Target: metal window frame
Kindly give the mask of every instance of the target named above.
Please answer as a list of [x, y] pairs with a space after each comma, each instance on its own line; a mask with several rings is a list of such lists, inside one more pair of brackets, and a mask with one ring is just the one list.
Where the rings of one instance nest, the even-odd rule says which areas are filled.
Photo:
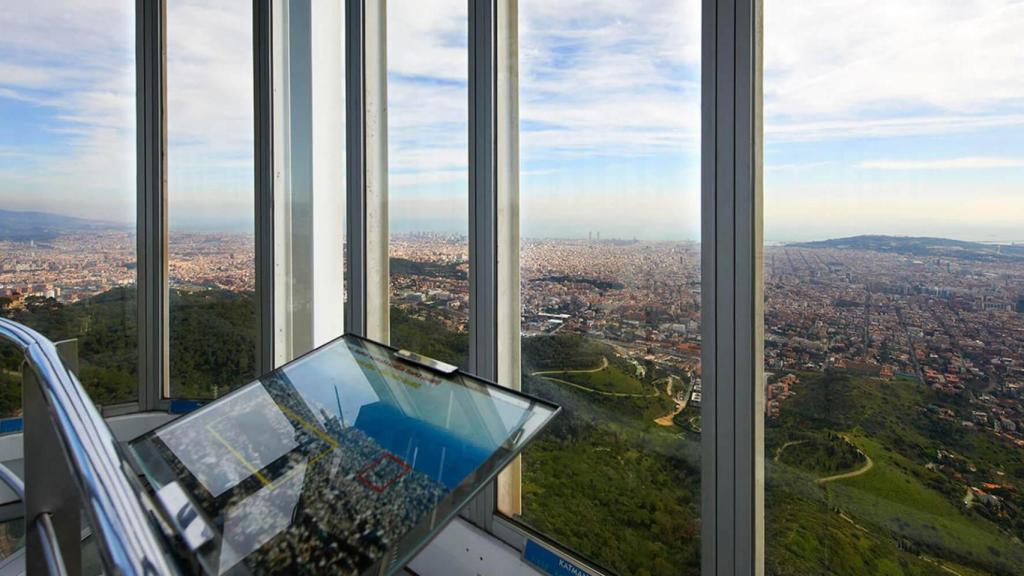
[[256, 367], [259, 374], [267, 373], [275, 367], [274, 356], [275, 293], [274, 286], [274, 244], [275, 239], [274, 220], [274, 160], [273, 23], [273, 11], [272, 0], [253, 0], [252, 14], [253, 22], [254, 110], [255, 240], [256, 305], [258, 321], [258, 342], [256, 358]]
[[761, 179], [761, 48], [762, 0], [704, 0], [702, 19], [702, 346], [703, 407], [702, 411], [702, 573], [706, 575], [759, 575], [764, 573], [763, 356], [762, 218], [763, 210]]
[[365, 184], [366, 158], [364, 147], [366, 127], [364, 109], [365, 77], [364, 70], [365, 54], [364, 9], [363, 0], [347, 0], [345, 10], [346, 53], [345, 58], [346, 90], [346, 174], [347, 182], [345, 280], [346, 286], [345, 319], [345, 332], [366, 336], [366, 292], [367, 288], [366, 267], [366, 205]]
[[136, 31], [137, 213], [137, 270], [138, 406], [141, 410], [157, 410], [164, 404], [163, 395], [169, 383], [168, 370], [169, 343], [168, 324], [168, 304], [169, 300], [167, 258], [168, 237], [166, 184], [167, 180], [166, 133], [166, 0], [135, 0]]
[[[138, 411], [168, 410], [171, 404], [169, 362], [168, 199], [167, 176], [167, 125], [166, 0], [135, 0], [136, 88], [137, 253], [138, 403], [108, 407], [104, 413], [120, 414]], [[271, 0], [253, 0], [254, 156], [256, 306], [258, 331], [256, 355], [257, 370], [263, 373], [273, 368], [273, 297], [273, 117]]]
[[[702, 0], [702, 311], [702, 374], [704, 387], [702, 453], [702, 574], [707, 575], [760, 575], [764, 573], [763, 377], [762, 190], [761, 92], [763, 0]], [[492, 534], [521, 551], [528, 537], [544, 540], [544, 536], [498, 514], [493, 501], [491, 518], [483, 524]], [[515, 10], [510, 13], [505, 5], [496, 24], [503, 43], [516, 38]], [[499, 223], [498, 252], [518, 255], [518, 237], [501, 233]], [[513, 125], [518, 121], [517, 102], [504, 90], [498, 92], [498, 110], [512, 111]], [[519, 348], [510, 331], [498, 325], [499, 349]], [[498, 294], [511, 294], [511, 274], [499, 278]], [[503, 123], [498, 126], [497, 141], [503, 141], [511, 127]], [[471, 20], [479, 34], [487, 32], [479, 21]], [[504, 159], [500, 155], [495, 164], [500, 168]], [[518, 306], [518, 278], [516, 274], [516, 302]], [[471, 77], [474, 87], [483, 80]]]
[[[469, 236], [469, 371], [485, 379], [498, 381], [498, 241], [497, 118], [497, 32], [495, 0], [468, 0], [468, 103], [469, 115], [468, 128], [469, 192], [468, 196]], [[484, 488], [464, 512], [465, 517], [479, 527], [489, 528], [496, 497], [496, 481]]]

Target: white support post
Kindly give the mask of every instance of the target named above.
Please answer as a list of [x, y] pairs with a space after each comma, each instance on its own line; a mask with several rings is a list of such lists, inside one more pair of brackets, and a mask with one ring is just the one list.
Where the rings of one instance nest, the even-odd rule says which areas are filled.
[[364, 55], [363, 62], [365, 131], [364, 135], [365, 235], [365, 336], [370, 339], [387, 343], [390, 337], [389, 286], [388, 168], [387, 75], [387, 33], [386, 0], [364, 0]]
[[274, 157], [274, 242], [275, 264], [274, 293], [275, 365], [280, 365], [342, 334], [344, 323], [343, 277], [343, 252], [345, 213], [345, 121], [344, 20], [343, 6], [334, 0], [275, 0], [273, 21]]
[[[521, 390], [521, 319], [519, 183], [518, 30], [518, 0], [497, 0], [496, 19], [496, 101], [497, 239], [497, 383]], [[522, 460], [518, 456], [500, 475], [497, 482], [497, 508], [512, 517], [522, 513], [521, 494]]]

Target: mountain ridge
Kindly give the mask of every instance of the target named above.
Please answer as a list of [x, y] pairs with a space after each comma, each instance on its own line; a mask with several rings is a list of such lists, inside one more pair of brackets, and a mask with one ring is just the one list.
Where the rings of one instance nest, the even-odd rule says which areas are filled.
[[860, 250], [924, 257], [941, 257], [983, 261], [1024, 261], [1024, 245], [1010, 244], [992, 244], [935, 237], [917, 236], [863, 235], [855, 236], [786, 244], [786, 246], [816, 249], [826, 248]]
[[126, 228], [125, 225], [109, 222], [75, 217], [40, 211], [17, 211], [0, 209], [0, 240], [11, 241], [45, 241], [70, 232], [82, 232]]

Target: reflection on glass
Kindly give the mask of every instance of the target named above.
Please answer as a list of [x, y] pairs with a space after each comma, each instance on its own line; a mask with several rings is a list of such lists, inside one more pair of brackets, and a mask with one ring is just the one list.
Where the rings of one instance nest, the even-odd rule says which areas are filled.
[[1011, 1], [942, 3], [899, 0], [877, 4], [838, 0], [827, 2], [769, 1], [765, 11], [765, 362], [766, 562], [768, 574], [1020, 575], [1024, 561], [1024, 312], [1019, 303], [1024, 291], [1024, 142], [1019, 114], [1024, 108], [1024, 88], [1019, 71], [1024, 58], [1024, 5]]
[[132, 449], [150, 481], [158, 488], [180, 482], [218, 536], [213, 543], [200, 549], [200, 558], [209, 573], [222, 573], [241, 563], [254, 572], [289, 574], [304, 566], [345, 574], [358, 574], [376, 567], [395, 571], [467, 500], [470, 493], [498, 472], [555, 413], [556, 407], [459, 374], [443, 376], [396, 358], [389, 349], [348, 336], [298, 360], [200, 410], [133, 443]]
[[693, 0], [593, 3], [564, 0], [520, 0], [519, 9], [521, 175], [522, 383], [524, 391], [556, 401], [566, 413], [522, 455], [522, 502], [503, 503], [502, 511], [610, 573], [674, 576], [699, 573], [700, 445], [700, 310], [699, 53], [700, 3]]
[[[137, 399], [136, 272], [135, 203], [134, 2], [125, 0], [102, 3], [47, 2], [33, 7], [5, 4], [0, 26], [0, 106], [0, 315], [34, 328], [51, 340], [77, 339], [80, 358], [79, 377], [94, 403], [108, 405]], [[0, 418], [21, 415], [21, 355], [11, 347], [0, 345]]]
[[389, 0], [387, 18], [388, 141], [390, 257], [391, 344], [466, 368], [468, 361], [468, 115], [468, 4], [463, 0]]
[[170, 392], [171, 397], [214, 398], [254, 378], [257, 329], [255, 306], [253, 122], [252, 3], [245, 0], [167, 0], [167, 92], [169, 252], [170, 314]]

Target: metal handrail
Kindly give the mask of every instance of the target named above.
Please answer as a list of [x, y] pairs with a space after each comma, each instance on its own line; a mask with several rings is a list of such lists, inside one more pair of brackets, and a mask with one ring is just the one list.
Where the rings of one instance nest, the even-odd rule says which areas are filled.
[[46, 564], [48, 572], [50, 576], [66, 576], [68, 572], [62, 557], [59, 544], [52, 521], [50, 513], [44, 513], [39, 515], [34, 525], [37, 526], [41, 547]]
[[[63, 365], [53, 343], [35, 331], [11, 320], [0, 318], [0, 339], [9, 341], [21, 350], [28, 365], [35, 373], [49, 412], [51, 423], [69, 464], [71, 473], [82, 497], [82, 506], [91, 524], [102, 559], [110, 573], [130, 575], [171, 574], [173, 570], [167, 559], [161, 537], [150, 520], [138, 485], [133, 483], [128, 475], [114, 436], [74, 374]], [[37, 526], [36, 518], [26, 518], [26, 526]], [[42, 520], [41, 527], [45, 528], [48, 521]]]
[[24, 502], [25, 498], [25, 490], [24, 483], [20, 477], [4, 464], [0, 463], [0, 481], [2, 481], [13, 491], [20, 500]]

